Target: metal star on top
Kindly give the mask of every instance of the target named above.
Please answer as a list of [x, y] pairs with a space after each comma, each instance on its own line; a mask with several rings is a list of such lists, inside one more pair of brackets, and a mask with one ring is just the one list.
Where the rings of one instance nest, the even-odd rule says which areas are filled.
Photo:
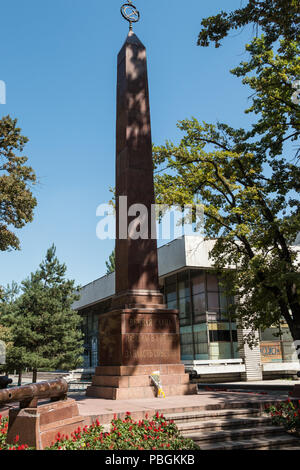
[[128, 21], [129, 23], [129, 29], [132, 30], [132, 23], [134, 23], [138, 22], [140, 18], [140, 14], [135, 5], [132, 4], [132, 0], [128, 0], [128, 2], [122, 5], [121, 9], [121, 13], [124, 19]]

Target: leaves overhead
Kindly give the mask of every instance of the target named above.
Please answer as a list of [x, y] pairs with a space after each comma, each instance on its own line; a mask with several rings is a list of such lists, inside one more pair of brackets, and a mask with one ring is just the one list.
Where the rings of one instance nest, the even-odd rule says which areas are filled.
[[291, 41], [296, 41], [299, 35], [300, 6], [298, 0], [248, 0], [244, 6], [229, 13], [222, 11], [216, 15], [202, 20], [201, 24], [202, 28], [198, 38], [198, 46], [207, 47], [213, 42], [216, 48], [221, 46], [221, 42], [232, 31], [238, 30], [248, 25], [253, 25], [260, 29], [265, 34], [267, 47], [272, 46], [275, 42], [281, 38]]
[[[246, 46], [249, 57], [231, 72], [252, 90], [251, 103], [246, 112], [253, 116], [252, 126], [248, 129], [235, 129], [225, 123], [199, 123], [196, 118], [179, 121], [178, 126], [184, 135], [178, 146], [171, 142], [155, 147], [153, 154], [156, 176], [155, 180], [157, 200], [162, 204], [191, 204], [195, 202], [203, 204], [205, 216], [205, 236], [216, 240], [211, 256], [216, 268], [222, 271], [228, 292], [239, 297], [240, 301], [235, 313], [242, 325], [253, 330], [268, 327], [284, 318], [290, 328], [294, 339], [300, 339], [300, 296], [299, 259], [296, 248], [292, 246], [300, 229], [300, 206], [298, 194], [300, 187], [300, 171], [297, 160], [287, 144], [295, 142], [299, 139], [299, 116], [300, 106], [292, 100], [294, 92], [293, 84], [300, 76], [299, 48], [297, 24], [299, 20], [299, 3], [291, 1], [249, 1], [245, 7], [230, 14], [224, 12], [202, 21], [203, 28], [199, 37], [199, 45], [207, 46], [213, 41], [217, 48], [232, 29], [237, 29], [251, 23], [258, 24], [264, 34]], [[249, 343], [253, 339], [250, 332]]]

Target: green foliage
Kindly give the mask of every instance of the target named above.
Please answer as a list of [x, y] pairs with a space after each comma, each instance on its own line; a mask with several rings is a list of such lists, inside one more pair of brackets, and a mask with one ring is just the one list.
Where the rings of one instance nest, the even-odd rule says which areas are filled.
[[256, 29], [260, 28], [266, 37], [267, 45], [270, 46], [279, 39], [283, 38], [294, 42], [299, 36], [299, 31], [300, 9], [298, 0], [248, 0], [245, 6], [229, 13], [222, 11], [216, 15], [202, 20], [201, 24], [203, 28], [199, 34], [198, 45], [206, 47], [212, 42], [216, 47], [220, 47], [222, 40], [227, 37], [232, 30], [238, 30], [252, 24]]
[[110, 260], [106, 261], [107, 274], [111, 274], [111, 273], [115, 272], [115, 248], [109, 257], [109, 259]]
[[[246, 50], [250, 55], [250, 59], [242, 63], [231, 72], [236, 76], [243, 77], [243, 84], [248, 85], [253, 92], [251, 105], [245, 113], [253, 113], [260, 118], [253, 125], [251, 131], [247, 132], [243, 138], [245, 147], [250, 151], [252, 150], [260, 154], [262, 159], [268, 155], [277, 159], [282, 154], [284, 143], [288, 141], [294, 142], [298, 139], [300, 132], [300, 106], [292, 99], [295, 92], [293, 85], [300, 76], [300, 53], [299, 43], [285, 40], [280, 41], [279, 47], [275, 50], [269, 48], [265, 36], [253, 40], [251, 44], [246, 45]], [[276, 163], [272, 162], [273, 168]]]
[[104, 432], [103, 428], [98, 421], [91, 426], [83, 429], [78, 429], [69, 436], [64, 436], [58, 435], [56, 441], [49, 450], [193, 450], [197, 449], [196, 444], [192, 441], [181, 436], [176, 426], [171, 422], [167, 422], [163, 416], [158, 414], [151, 420], [147, 418], [145, 420], [137, 422], [133, 420], [128, 412], [125, 420], [115, 418], [112, 422], [110, 432]]
[[[14, 303], [19, 293], [19, 289], [18, 285], [14, 282], [12, 284], [7, 286], [6, 288], [2, 289], [2, 294], [0, 300], [0, 341], [4, 342], [6, 346], [6, 356], [8, 356], [12, 353], [13, 343], [13, 333], [12, 329], [7, 326], [2, 325], [3, 319], [14, 312]], [[0, 365], [0, 371], [3, 372], [7, 369], [6, 365]]]
[[[292, 326], [292, 318], [288, 310], [293, 310], [294, 321], [298, 321], [300, 281], [298, 273], [299, 267], [295, 251], [290, 245], [296, 238], [300, 223], [299, 202], [294, 200], [292, 189], [299, 183], [300, 169], [291, 164], [281, 165], [282, 177], [279, 181], [275, 171], [267, 176], [264, 170], [264, 163], [256, 153], [240, 152], [239, 143], [243, 130], [235, 131], [227, 126], [220, 125], [199, 124], [197, 119], [179, 122], [179, 128], [186, 133], [178, 147], [169, 142], [164, 146], [154, 148], [154, 160], [156, 168], [167, 167], [167, 171], [156, 176], [156, 194], [159, 203], [183, 205], [193, 203], [196, 197], [204, 206], [206, 236], [217, 240], [211, 254], [216, 268], [225, 273], [224, 280], [230, 288], [230, 295], [239, 295], [244, 301], [240, 303], [239, 314], [246, 327], [266, 327], [278, 322], [281, 316]], [[229, 271], [228, 266], [235, 269]]]
[[[79, 428], [73, 431], [70, 436], [58, 434], [55, 441], [48, 450], [61, 451], [66, 450], [70, 451], [107, 450], [196, 450], [199, 449], [194, 442], [181, 436], [176, 425], [172, 422], [167, 422], [163, 416], [158, 414], [150, 420], [147, 416], [144, 420], [137, 422], [132, 420], [129, 412], [124, 420], [115, 418], [111, 424], [111, 428], [109, 432], [105, 432], [98, 420], [90, 426], [85, 426], [83, 429]], [[0, 450], [27, 450], [28, 446], [18, 446], [19, 439], [17, 435], [15, 445], [10, 445], [6, 444], [6, 440], [8, 424], [8, 419], [2, 419], [0, 414]]]
[[288, 401], [267, 407], [265, 411], [272, 417], [272, 424], [285, 427], [285, 429], [292, 431], [300, 431], [300, 399], [297, 404], [290, 400], [286, 400]]
[[81, 317], [72, 308], [72, 304], [78, 298], [73, 280], [65, 280], [66, 266], [60, 263], [56, 256], [56, 250], [53, 245], [47, 252], [46, 256], [39, 269], [23, 282], [21, 295], [10, 303], [4, 300], [0, 306], [0, 316], [2, 324], [10, 328], [13, 335], [13, 346], [7, 356], [7, 367], [11, 370], [21, 370], [27, 368], [34, 370], [40, 368], [55, 369], [59, 368], [66, 369], [78, 367], [81, 361], [82, 347], [82, 334], [80, 330]]
[[31, 187], [36, 181], [36, 176], [32, 168], [25, 165], [28, 159], [24, 156], [18, 156], [15, 152], [23, 152], [24, 147], [28, 140], [27, 138], [21, 135], [21, 130], [17, 126], [17, 120], [12, 120], [8, 115], [0, 120], [0, 220], [0, 251], [20, 248], [19, 238], [11, 231], [11, 227], [20, 229], [33, 220], [33, 211], [37, 203], [32, 194]]
[[185, 134], [178, 146], [168, 141], [164, 146], [154, 147], [154, 163], [157, 174], [155, 179], [157, 200], [162, 204], [179, 205], [192, 204], [196, 201], [203, 204], [205, 216], [205, 236], [217, 240], [210, 255], [216, 267], [223, 275], [223, 280], [229, 294], [240, 299], [238, 308], [233, 312], [243, 327], [252, 330], [247, 339], [251, 345], [254, 341], [253, 330], [268, 327], [284, 318], [289, 326], [294, 340], [300, 340], [300, 292], [299, 259], [295, 248], [291, 246], [296, 239], [300, 225], [300, 203], [296, 195], [300, 188], [300, 170], [296, 159], [291, 159], [285, 142], [294, 142], [299, 136], [299, 106], [293, 102], [293, 83], [300, 75], [299, 45], [295, 28], [299, 10], [298, 2], [274, 1], [249, 1], [247, 6], [231, 15], [221, 14], [202, 23], [205, 27], [200, 36], [200, 44], [206, 46], [211, 41], [218, 43], [230, 30], [254, 21], [259, 23], [265, 34], [260, 38], [256, 38], [246, 47], [250, 58], [232, 71], [235, 76], [243, 78], [243, 83], [251, 88], [253, 92], [251, 105], [246, 112], [258, 116], [251, 129], [234, 129], [227, 124], [200, 123], [195, 119], [180, 121], [178, 127]]

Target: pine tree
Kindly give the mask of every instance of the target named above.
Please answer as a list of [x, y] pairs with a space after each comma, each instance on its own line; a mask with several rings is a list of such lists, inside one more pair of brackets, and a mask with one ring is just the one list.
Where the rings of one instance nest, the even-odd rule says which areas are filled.
[[109, 259], [110, 260], [106, 261], [107, 274], [111, 274], [111, 273], [115, 272], [115, 248], [109, 257]]
[[78, 298], [73, 280], [64, 279], [67, 269], [65, 264], [61, 264], [56, 256], [56, 249], [54, 245], [48, 250], [45, 258], [36, 272], [31, 274], [29, 278], [22, 282], [22, 294], [17, 300], [10, 314], [5, 316], [6, 323], [13, 332], [14, 346], [10, 352], [8, 359], [10, 367], [21, 369], [28, 368], [33, 371], [33, 382], [36, 382], [38, 368], [46, 368], [50, 370], [61, 368], [62, 369], [76, 368], [80, 363], [83, 350], [82, 334], [80, 330], [81, 317], [72, 307], [73, 302]]

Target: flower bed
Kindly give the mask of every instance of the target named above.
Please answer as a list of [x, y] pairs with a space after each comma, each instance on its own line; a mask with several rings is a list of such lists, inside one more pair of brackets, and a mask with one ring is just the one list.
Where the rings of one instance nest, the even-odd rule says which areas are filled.
[[268, 406], [265, 411], [270, 415], [272, 419], [272, 423], [275, 425], [279, 425], [284, 426], [286, 430], [295, 432], [300, 433], [300, 399], [297, 403], [289, 399], [286, 401], [272, 406]]
[[[168, 422], [162, 415], [157, 414], [152, 419], [146, 418], [137, 422], [132, 420], [130, 413], [127, 413], [126, 419], [122, 420], [115, 417], [111, 424], [110, 432], [104, 432], [103, 426], [97, 421], [90, 426], [76, 429], [70, 436], [66, 436], [58, 434], [55, 442], [47, 450], [149, 450], [193, 450], [198, 449], [197, 445], [190, 439], [185, 439], [180, 433], [176, 425], [172, 421]], [[15, 446], [10, 446], [6, 444], [7, 425], [7, 419], [0, 420], [0, 444], [1, 450], [27, 450], [28, 446], [17, 446], [17, 437]]]

